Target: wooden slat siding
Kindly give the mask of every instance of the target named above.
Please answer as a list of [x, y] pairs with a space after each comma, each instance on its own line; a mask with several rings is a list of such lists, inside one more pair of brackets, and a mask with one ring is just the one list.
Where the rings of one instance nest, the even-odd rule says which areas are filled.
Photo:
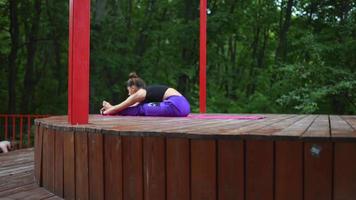
[[293, 200], [303, 200], [303, 142], [299, 141], [276, 141], [275, 144], [275, 200], [286, 200], [284, 199]]
[[104, 164], [103, 157], [103, 134], [92, 133], [88, 134], [89, 146], [89, 185], [90, 199], [104, 199], [104, 167], [103, 162]]
[[48, 166], [49, 160], [49, 141], [49, 130], [47, 128], [43, 128], [43, 157], [42, 164], [43, 182], [43, 187], [47, 188], [48, 190], [49, 182], [48, 172], [49, 168]]
[[189, 151], [190, 147], [188, 139], [168, 138], [166, 140], [166, 149], [167, 183], [167, 200], [190, 200], [190, 155]]
[[76, 175], [75, 172], [75, 159], [76, 161], [75, 154], [75, 145], [74, 132], [67, 132], [63, 133], [63, 141], [64, 149], [63, 147], [64, 153], [64, 180], [63, 178], [64, 184], [64, 198], [67, 199], [72, 200], [70, 199], [75, 199], [75, 189], [76, 191], [75, 180]]
[[334, 190], [333, 194], [334, 200], [352, 200], [356, 198], [356, 143], [337, 142], [334, 146], [335, 150], [334, 157]]
[[217, 177], [216, 179], [217, 174], [216, 163], [216, 140], [191, 140], [191, 200], [202, 200], [200, 199], [208, 200], [212, 200], [217, 198], [217, 192], [216, 183]]
[[89, 176], [88, 155], [88, 134], [84, 132], [76, 132], [75, 135], [75, 166], [76, 178], [75, 183], [76, 187], [76, 199], [86, 200], [89, 199]]
[[346, 121], [339, 116], [331, 115], [330, 118], [331, 136], [336, 139], [339, 138], [356, 138], [356, 130], [353, 128], [351, 124]]
[[36, 183], [40, 186], [44, 185], [43, 184], [43, 172], [42, 168], [43, 164], [43, 151], [42, 153], [43, 147], [43, 127], [36, 126], [36, 135], [35, 142], [36, 140], [35, 149], [35, 171]]
[[48, 186], [49, 187], [45, 188], [52, 192], [54, 192], [54, 176], [55, 178], [54, 170], [55, 164], [54, 166], [55, 156], [55, 131], [49, 128], [47, 133], [48, 135], [48, 146], [46, 154], [48, 154], [47, 161], [47, 174]]
[[329, 124], [330, 126], [329, 117], [326, 115], [319, 115], [314, 121], [308, 129], [302, 136], [303, 137], [307, 139], [308, 138], [323, 138], [327, 139], [330, 138], [330, 133]]
[[122, 142], [121, 137], [113, 135], [105, 135], [104, 138], [105, 157], [104, 161], [105, 171], [104, 170], [105, 176], [105, 200], [123, 200], [123, 184], [122, 182], [123, 178], [122, 169], [123, 171], [122, 160]]
[[[332, 158], [332, 154], [333, 148], [331, 142], [305, 142], [304, 145], [304, 200], [316, 200], [314, 199], [331, 200], [332, 198], [332, 165], [333, 167]], [[317, 149], [320, 149], [320, 153], [317, 155]]]
[[223, 200], [244, 200], [244, 145], [242, 140], [218, 140], [218, 199]]
[[128, 199], [143, 200], [143, 168], [142, 170], [143, 165], [142, 144], [142, 137], [122, 137], [123, 147], [123, 184], [124, 200]]
[[253, 140], [248, 140], [244, 143], [246, 143], [245, 165], [246, 175], [245, 173], [246, 200], [257, 200], [262, 199], [267, 200], [271, 200], [274, 198], [273, 193], [274, 180], [273, 169], [273, 141]]
[[308, 128], [318, 116], [316, 115], [308, 115], [308, 116], [298, 121], [292, 125], [280, 131], [273, 133], [273, 136], [287, 136], [285, 137], [291, 136], [295, 137], [296, 136], [301, 136]]
[[165, 151], [165, 139], [161, 137], [145, 137], [143, 140], [143, 155], [144, 161], [143, 165], [144, 175], [144, 200], [165, 200], [166, 196], [166, 192], [165, 188], [166, 184], [165, 179], [166, 181], [166, 171], [165, 166], [166, 160]]
[[[334, 185], [334, 190], [333, 194], [334, 200], [342, 200], [355, 199], [356, 197], [356, 143], [352, 142], [335, 142], [334, 147]], [[354, 127], [352, 127], [353, 124], [349, 122], [338, 116], [330, 116], [331, 132], [332, 137], [335, 138], [343, 137], [344, 138], [352, 138], [356, 137], [356, 132]]]
[[63, 161], [64, 157], [63, 159], [63, 132], [59, 131], [57, 131], [55, 135], [55, 156], [54, 182], [54, 193], [59, 196], [62, 197], [63, 197], [63, 172], [64, 168]]

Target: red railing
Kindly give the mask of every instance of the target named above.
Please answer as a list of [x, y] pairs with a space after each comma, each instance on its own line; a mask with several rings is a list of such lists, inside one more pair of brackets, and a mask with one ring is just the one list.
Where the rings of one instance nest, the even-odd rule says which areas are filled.
[[33, 135], [34, 131], [35, 130], [31, 131], [31, 127], [32, 127], [34, 123], [34, 119], [41, 118], [49, 117], [49, 115], [34, 115], [28, 114], [29, 115], [16, 114], [0, 114], [0, 141], [5, 140], [10, 140], [13, 142], [18, 143], [18, 148], [31, 147], [33, 146]]

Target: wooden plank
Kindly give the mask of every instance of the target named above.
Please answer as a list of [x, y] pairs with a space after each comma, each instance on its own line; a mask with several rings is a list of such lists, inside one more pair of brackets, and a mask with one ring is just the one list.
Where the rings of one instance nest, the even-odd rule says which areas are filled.
[[103, 152], [103, 138], [102, 134], [101, 134], [91, 133], [93, 134], [88, 134], [89, 146], [89, 175], [90, 173], [89, 180], [89, 189], [90, 193], [89, 195], [90, 199], [104, 199], [104, 174], [103, 167], [104, 169]]
[[123, 183], [124, 199], [133, 199], [138, 200], [143, 199], [143, 166], [142, 143], [142, 137], [122, 137], [123, 145], [123, 174], [124, 176]]
[[260, 199], [269, 200], [274, 199], [273, 190], [274, 183], [273, 170], [273, 141], [253, 140], [246, 140], [246, 174], [245, 178], [246, 186], [246, 200]]
[[190, 150], [189, 139], [173, 138], [166, 138], [166, 151], [167, 157], [166, 155], [167, 162], [166, 160], [167, 170], [167, 200], [190, 200], [190, 153], [189, 155]]
[[279, 121], [275, 123], [270, 124], [262, 128], [260, 128], [247, 133], [251, 135], [257, 135], [268, 136], [275, 135], [273, 134], [291, 126], [306, 117], [305, 115], [293, 115], [292, 117]]
[[303, 143], [300, 141], [276, 141], [275, 144], [275, 200], [282, 200], [286, 199], [291, 200], [303, 200]]
[[43, 175], [42, 170], [43, 160], [42, 156], [43, 140], [43, 128], [38, 126], [36, 126], [35, 146], [35, 171], [36, 183], [40, 186], [42, 186], [43, 182], [42, 183]]
[[332, 199], [332, 154], [333, 148], [331, 142], [306, 142], [304, 145], [304, 200], [313, 200], [317, 199], [330, 200]]
[[51, 192], [54, 192], [54, 175], [55, 177], [54, 171], [54, 167], [55, 145], [55, 134], [54, 130], [48, 129], [48, 133], [47, 131], [48, 136], [47, 147], [47, 151], [44, 153], [48, 155], [47, 160], [47, 175], [48, 185], [47, 189]]
[[88, 138], [87, 133], [83, 132], [76, 132], [75, 135], [75, 167], [76, 177], [75, 181], [76, 189], [75, 195], [76, 193], [76, 199], [89, 199], [89, 176], [88, 155]]
[[318, 116], [316, 115], [308, 115], [308, 116], [298, 121], [297, 121], [292, 125], [282, 130], [272, 134], [274, 135], [272, 136], [277, 136], [294, 137], [298, 137], [302, 135], [310, 126], [313, 122]]
[[0, 192], [0, 198], [2, 197], [6, 197], [11, 195], [14, 194], [25, 191], [31, 190], [39, 187], [38, 186], [36, 183], [29, 183], [31, 184], [26, 184], [12, 188], [4, 191]]
[[45, 199], [54, 196], [53, 194], [48, 191], [44, 188], [35, 188], [29, 191], [24, 191], [14, 194], [8, 196], [7, 198], [12, 199], [30, 200], [41, 199]]
[[330, 121], [331, 135], [333, 139], [342, 138], [347, 138], [345, 139], [352, 138], [356, 138], [356, 131], [351, 125], [351, 124], [346, 121], [339, 116], [331, 115], [330, 117]]
[[334, 148], [334, 152], [335, 150], [334, 157], [334, 190], [333, 194], [334, 200], [350, 200], [356, 198], [356, 143], [347, 142], [336, 142]]
[[48, 155], [49, 149], [49, 130], [47, 128], [43, 128], [43, 162], [42, 166], [43, 180], [43, 186], [44, 188], [48, 188], [49, 184], [48, 170], [49, 170], [48, 164], [49, 154]]
[[64, 158], [63, 153], [64, 155], [63, 144], [63, 132], [57, 131], [56, 130], [55, 139], [55, 162], [54, 167], [55, 165], [54, 174], [54, 194], [56, 194], [58, 196], [63, 197], [63, 182], [64, 160], [63, 161]]
[[122, 160], [122, 142], [121, 137], [113, 135], [105, 135], [104, 138], [105, 158], [104, 162], [105, 170], [105, 200], [123, 200], [123, 184], [122, 182], [123, 178], [122, 169], [123, 171]]
[[161, 137], [144, 137], [143, 142], [143, 147], [144, 169], [143, 167], [144, 173], [144, 200], [164, 200], [166, 196], [165, 185], [166, 187], [166, 173], [165, 164], [166, 160], [165, 151], [165, 139]]
[[303, 137], [307, 139], [313, 139], [317, 138], [328, 139], [330, 136], [329, 119], [327, 115], [321, 115], [317, 117], [308, 129], [302, 136]]
[[216, 177], [216, 144], [216, 140], [191, 140], [191, 200], [205, 199], [203, 200], [215, 199], [217, 198]]
[[242, 140], [218, 140], [218, 199], [229, 200], [244, 200], [244, 145]]
[[345, 116], [341, 116], [341, 118], [345, 120], [349, 125], [353, 127], [354, 130], [356, 130], [356, 117], [355, 115], [351, 116], [349, 115], [347, 116], [346, 114]]
[[75, 181], [75, 146], [74, 133], [72, 132], [65, 132], [67, 133], [63, 133], [64, 155], [63, 159], [64, 163], [64, 172], [63, 170], [64, 175], [63, 179], [64, 185], [64, 198], [67, 199], [75, 199], [75, 192], [76, 188]]

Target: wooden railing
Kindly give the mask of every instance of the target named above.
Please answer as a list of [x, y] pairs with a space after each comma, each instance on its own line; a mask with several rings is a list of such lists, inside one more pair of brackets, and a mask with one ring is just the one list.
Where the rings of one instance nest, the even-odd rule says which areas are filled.
[[33, 140], [35, 130], [31, 130], [31, 127], [32, 129], [34, 123], [34, 119], [48, 117], [49, 115], [18, 114], [0, 114], [0, 141], [4, 140], [8, 140], [13, 142], [16, 146], [15, 148], [23, 148], [32, 147], [34, 139]]

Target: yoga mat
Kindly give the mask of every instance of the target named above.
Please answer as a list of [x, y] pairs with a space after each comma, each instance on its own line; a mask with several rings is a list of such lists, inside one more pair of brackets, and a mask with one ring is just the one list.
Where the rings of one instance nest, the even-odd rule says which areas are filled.
[[186, 117], [194, 119], [228, 119], [245, 120], [257, 120], [265, 118], [264, 116], [247, 116], [229, 115], [223, 115], [205, 114], [190, 114]]

